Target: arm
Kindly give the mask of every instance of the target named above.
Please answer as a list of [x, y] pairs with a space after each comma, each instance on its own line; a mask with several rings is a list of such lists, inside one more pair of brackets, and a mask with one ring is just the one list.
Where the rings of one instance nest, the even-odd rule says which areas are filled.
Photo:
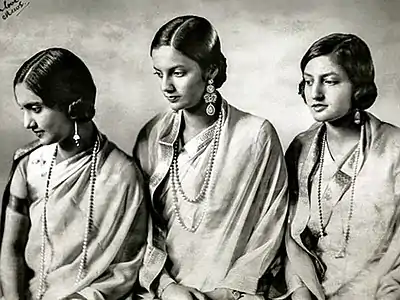
[[[112, 194], [106, 195], [110, 200], [120, 202], [118, 216], [114, 216], [113, 212], [106, 217], [102, 226], [104, 229], [99, 234], [112, 237], [108, 241], [101, 256], [96, 257], [88, 268], [87, 274], [93, 276], [88, 286], [80, 287], [76, 290], [77, 294], [91, 300], [106, 299], [118, 299], [131, 293], [137, 278], [144, 254], [147, 229], [148, 212], [146, 205], [146, 200], [143, 191], [143, 180], [135, 164], [126, 164], [118, 176], [118, 189], [111, 189]], [[108, 228], [106, 224], [118, 224], [117, 227]], [[112, 180], [107, 182], [111, 185], [115, 184]]]
[[[394, 226], [398, 226], [395, 230], [391, 243], [387, 251], [385, 256], [389, 256], [393, 257], [393, 262], [390, 268], [386, 269], [387, 271], [380, 279], [377, 290], [376, 297], [377, 300], [394, 300], [400, 298], [400, 255], [398, 249], [400, 249], [400, 225], [398, 225], [398, 221], [400, 217], [400, 166], [395, 167], [396, 171], [393, 177], [394, 177], [394, 197], [397, 204], [397, 209], [396, 213], [393, 217]], [[383, 261], [385, 257], [380, 260]], [[400, 162], [397, 164], [400, 165]]]
[[287, 195], [287, 174], [280, 142], [274, 128], [269, 122], [265, 122], [255, 143], [257, 150], [255, 170], [249, 179], [249, 193], [254, 198], [245, 200], [253, 203], [253, 218], [256, 218], [245, 248], [243, 253], [239, 256], [232, 266], [220, 287], [254, 296], [259, 292], [258, 287], [260, 278], [264, 275], [272, 271], [274, 267], [274, 263], [280, 249], [285, 227], [288, 206]]
[[11, 181], [9, 202], [5, 212], [5, 220], [3, 238], [1, 247], [0, 270], [0, 274], [3, 292], [5, 299], [24, 299], [27, 286], [26, 272], [27, 268], [25, 261], [24, 254], [30, 226], [30, 221], [28, 215], [28, 209], [27, 192], [24, 172], [25, 160], [18, 165]]

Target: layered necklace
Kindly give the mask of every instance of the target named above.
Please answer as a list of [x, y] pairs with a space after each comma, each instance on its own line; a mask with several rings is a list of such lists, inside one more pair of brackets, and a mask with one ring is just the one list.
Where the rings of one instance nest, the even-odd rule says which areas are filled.
[[[345, 230], [343, 234], [343, 244], [340, 250], [335, 254], [335, 258], [343, 258], [345, 255], [350, 236], [351, 220], [353, 215], [354, 203], [354, 198], [355, 184], [357, 176], [360, 154], [362, 146], [363, 126], [362, 124], [361, 128], [359, 141], [357, 147], [355, 151], [355, 159], [353, 165], [353, 171], [351, 179], [350, 188], [350, 201], [348, 213], [347, 218], [347, 222]], [[324, 228], [323, 214], [322, 203], [322, 187], [323, 167], [324, 163], [325, 149], [327, 142], [326, 131], [322, 139], [321, 152], [319, 164], [320, 166], [319, 171], [317, 193], [318, 204], [319, 222], [319, 237], [322, 238], [327, 235]]]
[[[99, 140], [96, 140], [91, 154], [90, 185], [90, 195], [88, 205], [88, 210], [86, 224], [82, 246], [81, 258], [75, 282], [77, 284], [85, 276], [87, 260], [88, 242], [93, 225], [94, 203], [94, 199], [96, 176], [97, 152], [99, 148]], [[47, 288], [46, 278], [48, 274], [45, 270], [46, 240], [50, 243], [47, 222], [47, 207], [49, 196], [50, 182], [58, 151], [58, 144], [54, 151], [50, 165], [46, 183], [45, 193], [42, 216], [41, 217], [41, 241], [40, 264], [39, 286], [37, 296], [37, 300], [41, 300]]]
[[[197, 230], [205, 216], [207, 211], [206, 204], [206, 199], [212, 185], [211, 184], [212, 173], [218, 148], [223, 120], [222, 108], [215, 124], [211, 152], [209, 157], [204, 180], [199, 193], [192, 199], [186, 195], [182, 187], [182, 184], [180, 179], [178, 163], [179, 147], [179, 143], [177, 140], [174, 144], [174, 151], [172, 163], [170, 169], [171, 183], [174, 213], [178, 222], [183, 229], [190, 232], [194, 232]], [[185, 224], [180, 212], [179, 207], [178, 194], [184, 200], [190, 203], [199, 203], [204, 201], [204, 205], [203, 212], [198, 221], [191, 226]]]

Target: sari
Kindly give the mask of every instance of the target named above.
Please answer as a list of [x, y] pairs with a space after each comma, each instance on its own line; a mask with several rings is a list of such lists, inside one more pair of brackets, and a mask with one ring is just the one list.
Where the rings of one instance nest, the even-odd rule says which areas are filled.
[[[70, 158], [54, 165], [51, 176], [47, 209], [47, 239], [45, 255], [46, 288], [42, 300], [63, 299], [76, 293], [85, 299], [129, 299], [143, 257], [147, 228], [147, 212], [144, 199], [142, 176], [132, 159], [119, 149], [103, 135], [99, 134], [100, 147], [97, 153], [96, 176], [94, 195], [93, 224], [88, 243], [85, 275], [79, 282], [75, 283], [81, 259], [85, 227], [88, 211], [88, 203], [91, 191], [89, 181], [91, 169], [91, 149], [77, 154]], [[48, 172], [56, 144], [42, 146], [36, 142], [27, 148], [18, 150], [15, 155], [9, 183], [4, 194], [2, 206], [2, 232], [7, 229], [5, 221], [5, 211], [9, 219], [29, 218], [30, 226], [24, 257], [26, 266], [34, 272], [28, 283], [27, 299], [36, 298], [40, 280], [42, 228], [41, 218], [43, 210], [45, 189]], [[11, 195], [29, 201], [29, 211], [27, 217], [12, 209], [8, 204]]]
[[[263, 295], [267, 293], [271, 279], [279, 267], [277, 258], [283, 236], [287, 212], [287, 174], [280, 143], [274, 127], [266, 120], [238, 110], [223, 100], [222, 105], [223, 123], [220, 136], [220, 141], [215, 159], [209, 195], [203, 202], [196, 203], [180, 200], [178, 206], [183, 221], [188, 227], [201, 221], [195, 232], [188, 232], [181, 227], [174, 212], [172, 196], [169, 186], [170, 177], [169, 170], [173, 157], [173, 144], [179, 140], [183, 112], [168, 112], [157, 116], [141, 130], [134, 152], [149, 184], [149, 192], [151, 196], [151, 219], [144, 262], [139, 273], [139, 282], [146, 291], [141, 297], [148, 299], [157, 298], [160, 291], [173, 282], [195, 288], [204, 293], [220, 288], [227, 288], [264, 299]], [[193, 198], [200, 191], [211, 150], [214, 124], [184, 145], [179, 151], [178, 162], [183, 189]]]
[[316, 299], [398, 299], [400, 288], [399, 282], [400, 244], [399, 218], [400, 188], [400, 129], [392, 125], [381, 121], [371, 114], [367, 114], [360, 141], [361, 145], [354, 188], [353, 209], [350, 224], [350, 233], [344, 258], [337, 255], [343, 247], [344, 235], [347, 227], [351, 193], [351, 181], [355, 166], [356, 152], [354, 147], [341, 162], [334, 162], [329, 155], [329, 148], [325, 149], [324, 173], [321, 186], [322, 221], [327, 236], [319, 238], [319, 218], [317, 189], [322, 140], [326, 130], [324, 124], [317, 124], [295, 138], [288, 149], [286, 155], [289, 177], [290, 210], [289, 225], [285, 239], [287, 253], [286, 266], [286, 280], [289, 294], [301, 286], [306, 286]]

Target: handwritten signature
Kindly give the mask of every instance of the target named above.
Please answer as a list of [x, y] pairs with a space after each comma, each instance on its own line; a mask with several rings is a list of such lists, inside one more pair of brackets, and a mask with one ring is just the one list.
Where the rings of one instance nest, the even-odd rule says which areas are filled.
[[0, 12], [2, 16], [1, 16], [4, 21], [8, 19], [11, 16], [15, 14], [18, 16], [30, 3], [31, 2], [24, 2], [21, 0], [10, 0], [12, 1], [3, 0], [3, 1], [0, 5]]

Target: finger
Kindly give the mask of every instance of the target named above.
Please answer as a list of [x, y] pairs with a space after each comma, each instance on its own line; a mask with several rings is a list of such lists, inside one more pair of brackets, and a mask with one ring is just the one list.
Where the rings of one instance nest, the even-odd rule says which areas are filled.
[[209, 298], [205, 295], [199, 291], [195, 289], [192, 289], [192, 287], [189, 291], [194, 298], [194, 300], [209, 300]]

